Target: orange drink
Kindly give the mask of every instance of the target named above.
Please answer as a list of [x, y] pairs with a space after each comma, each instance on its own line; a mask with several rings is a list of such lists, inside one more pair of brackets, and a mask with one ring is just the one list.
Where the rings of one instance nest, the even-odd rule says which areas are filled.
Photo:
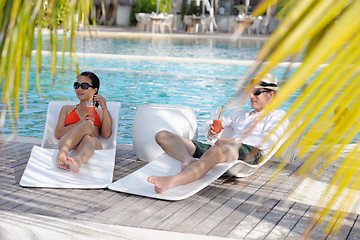
[[86, 105], [86, 113], [90, 113], [91, 117], [94, 118], [95, 114], [95, 105], [94, 107], [93, 102], [87, 102]]
[[219, 133], [221, 132], [223, 128], [222, 124], [222, 120], [220, 119], [214, 119], [213, 122], [213, 130], [215, 133]]

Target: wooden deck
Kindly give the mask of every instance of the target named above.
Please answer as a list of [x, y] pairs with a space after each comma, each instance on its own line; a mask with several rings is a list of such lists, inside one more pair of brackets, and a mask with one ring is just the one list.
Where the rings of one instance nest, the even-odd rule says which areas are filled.
[[[268, 162], [252, 176], [244, 179], [235, 179], [223, 176], [201, 191], [188, 199], [177, 201], [164, 201], [116, 192], [106, 189], [87, 190], [71, 189], [25, 188], [18, 185], [24, 170], [34, 143], [18, 141], [4, 143], [0, 156], [0, 210], [18, 213], [36, 214], [66, 219], [83, 220], [98, 223], [168, 231], [240, 239], [300, 239], [305, 231], [311, 226], [310, 239], [360, 239], [360, 222], [357, 214], [348, 214], [336, 235], [325, 236], [323, 232], [328, 222], [309, 225], [309, 221], [316, 208], [311, 206], [288, 200], [288, 196], [299, 181], [299, 177], [294, 173], [300, 165], [300, 161], [286, 167], [275, 182], [269, 181], [278, 166], [277, 162]], [[131, 146], [118, 145], [114, 175], [114, 182], [141, 167], [146, 163], [137, 159]]]

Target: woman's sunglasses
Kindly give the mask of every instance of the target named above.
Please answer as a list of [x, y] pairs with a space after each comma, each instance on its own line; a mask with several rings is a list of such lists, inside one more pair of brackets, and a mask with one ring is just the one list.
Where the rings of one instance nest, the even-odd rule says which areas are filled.
[[255, 91], [254, 90], [253, 95], [257, 96], [263, 93], [264, 92], [270, 92], [273, 90], [261, 90], [259, 89]]
[[74, 82], [73, 87], [75, 89], [79, 89], [77, 88], [81, 87], [81, 89], [86, 90], [90, 87], [93, 88], [93, 86], [88, 83], [84, 82], [80, 84], [79, 82]]

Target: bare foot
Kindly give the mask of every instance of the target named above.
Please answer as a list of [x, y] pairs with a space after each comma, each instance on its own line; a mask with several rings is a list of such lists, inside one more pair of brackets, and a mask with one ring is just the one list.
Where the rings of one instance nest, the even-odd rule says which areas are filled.
[[59, 150], [59, 151], [56, 157], [56, 166], [61, 169], [68, 171], [70, 171], [70, 169], [69, 165], [65, 163], [65, 161], [67, 157], [67, 152], [64, 150]]
[[149, 176], [147, 180], [148, 182], [154, 184], [155, 186], [155, 190], [156, 192], [161, 194], [162, 193], [166, 190], [172, 187], [173, 187], [171, 183], [171, 176]]
[[183, 161], [182, 167], [182, 171], [189, 166], [194, 163], [198, 161], [200, 159], [194, 158], [192, 159]]
[[72, 171], [76, 173], [79, 172], [81, 164], [80, 160], [76, 157], [75, 158], [67, 157], [65, 161], [65, 163], [66, 163], [70, 166]]

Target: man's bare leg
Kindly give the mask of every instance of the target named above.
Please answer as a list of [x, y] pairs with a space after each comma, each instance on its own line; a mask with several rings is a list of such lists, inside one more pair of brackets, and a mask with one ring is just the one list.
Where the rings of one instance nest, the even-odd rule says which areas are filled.
[[94, 150], [101, 149], [102, 149], [102, 146], [100, 142], [97, 138], [91, 137], [88, 135], [82, 139], [76, 151], [77, 151], [77, 156], [73, 158], [67, 156], [65, 163], [68, 164], [73, 172], [79, 172], [81, 165], [87, 162], [92, 156], [94, 152]]
[[60, 138], [59, 145], [59, 151], [56, 158], [56, 166], [59, 168], [69, 171], [69, 167], [67, 163], [65, 163], [68, 154], [70, 150], [74, 149], [80, 142], [84, 136], [90, 134], [92, 130], [93, 125], [92, 121], [87, 121], [77, 126], [62, 137]]
[[220, 146], [213, 146], [201, 157], [199, 161], [183, 171], [176, 175], [170, 176], [149, 176], [147, 181], [155, 185], [155, 192], [161, 193], [168, 189], [176, 186], [185, 184], [190, 183], [201, 178], [211, 169], [217, 164], [222, 162], [231, 161], [238, 158], [238, 153], [237, 148], [232, 145], [227, 144]]
[[181, 161], [182, 161], [182, 169], [186, 168], [188, 166], [192, 163], [198, 161], [198, 159], [193, 157], [192, 155], [193, 155], [196, 149], [195, 145], [193, 144], [191, 140], [184, 138], [165, 130], [159, 132], [155, 135], [155, 139], [157, 143], [161, 146], [164, 151], [171, 156]]

